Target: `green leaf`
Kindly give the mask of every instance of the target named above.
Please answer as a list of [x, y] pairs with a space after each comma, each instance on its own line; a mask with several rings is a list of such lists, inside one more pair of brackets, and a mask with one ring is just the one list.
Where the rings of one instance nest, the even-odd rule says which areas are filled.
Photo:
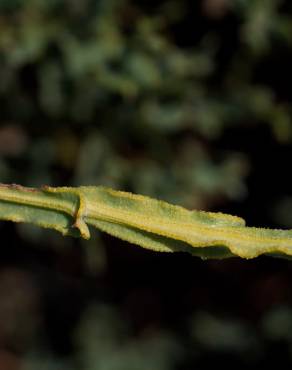
[[114, 236], [145, 248], [160, 252], [187, 252], [202, 258], [224, 258], [234, 256], [239, 256], [245, 258], [252, 258], [263, 254], [292, 256], [292, 230], [274, 230], [270, 229], [246, 227], [244, 220], [238, 217], [225, 214], [200, 211], [186, 209], [144, 196], [114, 190], [102, 187], [84, 186], [75, 188], [65, 187], [54, 188], [45, 186], [40, 189], [23, 187], [19, 185], [9, 185], [1, 184], [0, 189], [0, 219], [18, 222], [29, 222], [40, 226], [54, 229], [65, 235], [79, 236], [86, 239], [90, 239], [89, 225]]

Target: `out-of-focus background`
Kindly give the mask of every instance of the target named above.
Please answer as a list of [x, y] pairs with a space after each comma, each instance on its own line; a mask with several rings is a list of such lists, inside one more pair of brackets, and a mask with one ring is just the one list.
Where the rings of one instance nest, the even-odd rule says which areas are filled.
[[[289, 169], [292, 156], [291, 90], [292, 82], [292, 2], [285, 0], [0, 0], [0, 182], [36, 186], [43, 185], [102, 185], [148, 195], [190, 208], [228, 212], [244, 217], [250, 226], [292, 227], [292, 182]], [[219, 261], [203, 261], [185, 254], [157, 254], [93, 231], [92, 240], [85, 242], [26, 225], [0, 222], [0, 370], [186, 370], [224, 365], [247, 366], [251, 369], [266, 365], [288, 367], [292, 360], [292, 261], [263, 257], [249, 261], [234, 259]]]

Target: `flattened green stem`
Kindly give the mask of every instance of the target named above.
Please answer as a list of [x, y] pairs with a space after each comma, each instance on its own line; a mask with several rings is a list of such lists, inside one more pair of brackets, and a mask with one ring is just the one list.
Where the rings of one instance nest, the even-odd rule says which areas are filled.
[[69, 194], [59, 195], [50, 194], [49, 188], [45, 187], [43, 189], [29, 188], [14, 184], [10, 185], [0, 184], [0, 219], [18, 222], [31, 222], [43, 227], [52, 228], [63, 233], [65, 235], [69, 234], [76, 235], [80, 235], [70, 226], [78, 211], [79, 204], [78, 201], [78, 197], [73, 197]]
[[75, 222], [71, 225], [79, 230], [82, 237], [86, 239], [90, 239], [90, 233], [87, 225], [84, 220], [84, 218], [87, 214], [86, 198], [83, 193], [79, 192], [78, 189], [70, 188], [66, 187], [56, 188], [47, 186], [43, 186], [42, 191], [46, 193], [57, 194], [71, 194], [77, 198], [78, 202], [78, 207], [75, 203], [75, 208], [69, 212], [70, 216], [75, 217]]
[[31, 222], [41, 226], [55, 229], [66, 235], [80, 236], [87, 239], [91, 236], [87, 224], [91, 225], [110, 234], [146, 248], [158, 251], [186, 251], [204, 258], [222, 258], [235, 255], [246, 258], [252, 258], [262, 254], [276, 254], [292, 256], [292, 230], [275, 230], [246, 227], [244, 220], [238, 217], [224, 214], [199, 211], [192, 211], [147, 197], [100, 187], [89, 186], [76, 188], [62, 187], [57, 188], [45, 186], [40, 189], [23, 187], [18, 185], [10, 185], [0, 184], [0, 219], [18, 222]]
[[24, 187], [20, 185], [14, 184], [9, 185], [5, 184], [0, 184], [0, 197], [1, 201], [6, 201], [6, 202], [33, 206], [42, 208], [46, 208], [63, 212], [67, 213], [71, 215], [73, 212], [72, 203], [65, 200], [57, 200], [54, 198], [46, 196], [48, 195], [44, 192], [52, 188], [50, 188], [45, 186], [42, 190], [35, 188]]

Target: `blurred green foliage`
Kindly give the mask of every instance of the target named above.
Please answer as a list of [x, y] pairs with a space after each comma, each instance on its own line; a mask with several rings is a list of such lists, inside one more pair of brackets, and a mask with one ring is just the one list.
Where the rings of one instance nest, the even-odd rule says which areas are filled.
[[[129, 0], [0, 0], [0, 182], [19, 183], [29, 186], [49, 185], [104, 185], [148, 195], [182, 205], [189, 208], [218, 209], [229, 201], [244, 201], [249, 196], [245, 178], [253, 168], [248, 148], [254, 140], [261, 146], [261, 135], [244, 137], [245, 142], [240, 151], [233, 148], [232, 141], [246, 129], [257, 131], [269, 129], [275, 146], [290, 145], [292, 136], [290, 94], [289, 83], [289, 58], [292, 40], [291, 2], [282, 0], [171, 0], [153, 1]], [[41, 343], [27, 353], [27, 369], [141, 369], [168, 370], [176, 367], [172, 356], [181, 353], [177, 339], [158, 331], [153, 341], [146, 335], [135, 342], [130, 335], [116, 332], [123, 318], [101, 307], [80, 321], [76, 342], [80, 352], [80, 364], [75, 358], [59, 359]], [[256, 334], [243, 322], [222, 317], [214, 313], [193, 313], [186, 346], [195, 362], [199, 351], [210, 351], [246, 353], [254, 346], [256, 359], [260, 350], [259, 339], [266, 336], [271, 341], [282, 340], [291, 347], [291, 337], [283, 328], [291, 326], [291, 306], [281, 315], [277, 309], [271, 312], [267, 323], [264, 318], [260, 334]], [[66, 256], [66, 247], [70, 242], [45, 231], [17, 227], [19, 241], [28, 240], [34, 245], [47, 243]], [[98, 238], [86, 250], [89, 271], [102, 273], [107, 270], [105, 253]], [[291, 226], [291, 195], [273, 204], [275, 220]], [[94, 348], [101, 345], [107, 346], [109, 362]], [[223, 331], [224, 341], [217, 341]], [[228, 132], [227, 145], [222, 145]]]
[[[291, 43], [288, 17], [277, 13], [278, 1], [252, 2], [226, 2], [226, 12], [233, 12], [242, 18], [239, 30], [238, 49], [221, 74], [216, 59], [223, 42], [214, 32], [207, 32], [192, 46], [180, 47], [176, 41], [175, 26], [183, 21], [189, 8], [187, 2], [168, 1], [159, 3], [150, 10], [125, 0], [47, 1], [1, 1], [0, 36], [1, 121], [0, 142], [7, 142], [1, 148], [1, 182], [20, 182], [27, 185], [54, 184], [102, 184], [148, 194], [191, 207], [205, 208], [213, 205], [214, 199], [227, 198], [236, 199], [245, 195], [244, 178], [247, 172], [247, 159], [241, 154], [216, 150], [212, 143], [220, 137], [226, 127], [245, 125], [256, 125], [261, 122], [271, 125], [279, 140], [289, 140], [291, 134], [290, 113], [285, 103], [278, 101], [273, 91], [266, 86], [254, 83], [254, 72], [257, 59], [272, 50], [272, 39], [277, 38], [283, 43]], [[212, 17], [212, 6], [208, 6], [206, 16]], [[18, 171], [22, 166], [26, 168], [26, 172]]]

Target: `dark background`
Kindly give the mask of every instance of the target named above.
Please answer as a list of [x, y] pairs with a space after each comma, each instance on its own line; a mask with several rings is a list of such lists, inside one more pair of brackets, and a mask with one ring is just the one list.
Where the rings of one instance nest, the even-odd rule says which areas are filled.
[[[143, 1], [139, 0], [0, 0], [0, 182], [36, 186], [47, 184], [54, 186], [102, 185], [148, 195], [190, 208], [228, 212], [245, 218], [249, 226], [292, 228], [292, 197], [289, 167], [292, 150], [291, 94], [292, 34], [292, 7], [290, 1], [272, 0], [188, 0]], [[61, 370], [185, 370], [224, 365], [254, 368], [270, 365], [290, 368], [292, 355], [292, 261], [262, 256], [254, 260], [203, 261], [185, 254], [157, 254], [93, 231], [93, 239], [85, 242], [26, 225], [1, 222], [0, 297], [0, 369]]]

